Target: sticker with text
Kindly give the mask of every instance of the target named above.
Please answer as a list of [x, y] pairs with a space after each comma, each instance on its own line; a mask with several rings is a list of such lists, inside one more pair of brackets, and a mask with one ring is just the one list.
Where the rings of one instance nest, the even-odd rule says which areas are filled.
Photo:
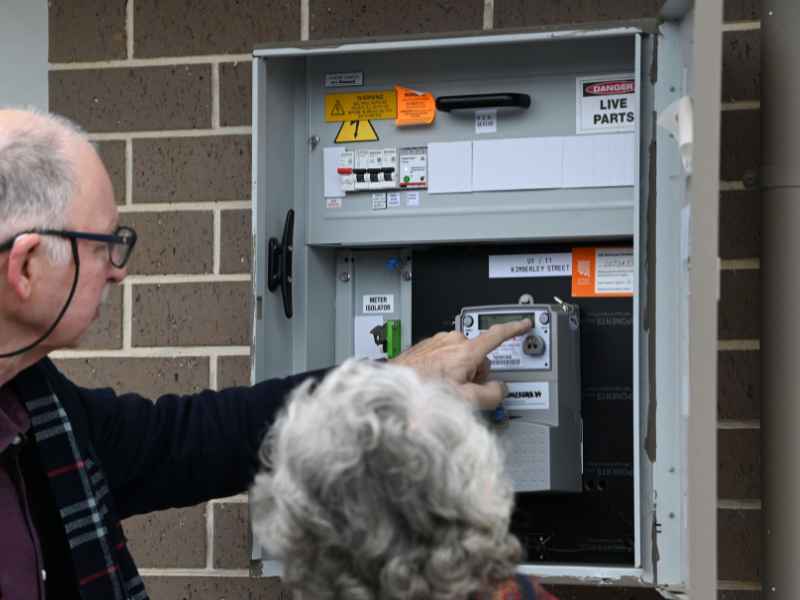
[[632, 297], [634, 292], [635, 276], [633, 253], [633, 249], [628, 247], [608, 248], [574, 248], [572, 252], [572, 297]]

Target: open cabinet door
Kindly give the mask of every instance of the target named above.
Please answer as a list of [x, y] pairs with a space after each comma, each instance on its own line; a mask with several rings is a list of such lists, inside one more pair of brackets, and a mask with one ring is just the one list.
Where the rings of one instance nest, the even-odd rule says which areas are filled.
[[675, 0], [665, 3], [657, 50], [658, 73], [653, 90], [657, 124], [655, 130], [656, 164], [655, 240], [654, 281], [655, 326], [654, 347], [655, 378], [644, 447], [653, 463], [652, 497], [644, 490], [643, 497], [653, 501], [652, 547], [645, 554], [654, 583], [666, 598], [716, 599], [717, 558], [717, 307], [719, 296], [718, 225], [719, 154], [721, 94], [722, 0], [706, 0], [692, 4]]
[[690, 66], [688, 77], [689, 93], [693, 102], [692, 174], [688, 177], [689, 222], [688, 277], [688, 378], [685, 421], [686, 433], [686, 565], [690, 598], [700, 600], [716, 598], [717, 558], [717, 362], [719, 279], [718, 239], [719, 157], [721, 94], [722, 0], [705, 0], [694, 3], [694, 16]]

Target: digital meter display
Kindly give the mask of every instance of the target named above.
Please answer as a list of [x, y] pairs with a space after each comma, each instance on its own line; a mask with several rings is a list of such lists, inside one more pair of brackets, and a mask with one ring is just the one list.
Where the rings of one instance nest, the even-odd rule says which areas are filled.
[[535, 313], [529, 313], [525, 314], [519, 313], [514, 314], [504, 313], [497, 313], [495, 314], [480, 314], [478, 318], [478, 326], [480, 330], [487, 330], [493, 325], [506, 323], [521, 320], [526, 318], [531, 320], [531, 322], [535, 324]]

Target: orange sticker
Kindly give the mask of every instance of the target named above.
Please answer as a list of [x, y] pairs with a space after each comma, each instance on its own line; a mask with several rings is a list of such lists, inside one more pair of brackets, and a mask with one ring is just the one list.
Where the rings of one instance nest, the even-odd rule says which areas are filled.
[[435, 101], [431, 93], [423, 92], [418, 92], [414, 90], [400, 86], [395, 86], [397, 102], [397, 110], [396, 125], [399, 127], [419, 125], [428, 125], [434, 122], [436, 112]]
[[633, 249], [629, 247], [611, 247], [607, 248], [572, 248], [572, 297], [632, 297], [634, 290], [634, 274]]

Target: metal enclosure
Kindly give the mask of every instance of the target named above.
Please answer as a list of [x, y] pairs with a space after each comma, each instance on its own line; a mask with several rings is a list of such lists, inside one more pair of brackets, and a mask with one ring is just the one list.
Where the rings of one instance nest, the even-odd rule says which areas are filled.
[[[621, 480], [630, 535], [624, 553], [609, 561], [585, 551], [581, 560], [534, 557], [521, 569], [553, 581], [654, 586], [667, 596], [714, 587], [715, 568], [700, 569], [714, 552], [706, 540], [716, 539], [715, 522], [694, 540], [705, 554], [690, 546], [692, 521], [716, 507], [708, 492], [717, 464], [711, 464], [710, 485], [690, 469], [688, 448], [703, 448], [705, 464], [714, 459], [715, 422], [695, 420], [698, 399], [714, 389], [703, 369], [688, 368], [706, 361], [716, 373], [714, 357], [691, 363], [688, 357], [716, 342], [716, 328], [696, 329], [696, 318], [716, 324], [716, 301], [699, 289], [698, 276], [716, 282], [716, 242], [698, 233], [696, 224], [716, 217], [716, 203], [695, 210], [693, 179], [707, 192], [717, 171], [717, 159], [696, 161], [690, 178], [675, 140], [655, 119], [681, 97], [694, 95], [695, 118], [719, 109], [719, 97], [699, 93], [694, 82], [714, 77], [712, 65], [698, 62], [696, 32], [701, 26], [719, 37], [722, 5], [716, 0], [695, 12], [679, 2], [668, 2], [663, 11], [674, 21], [610, 24], [567, 30], [273, 47], [255, 50], [253, 65], [253, 199], [254, 294], [253, 381], [332, 365], [361, 350], [362, 333], [381, 319], [400, 319], [403, 347], [449, 325], [462, 307], [517, 302], [518, 290], [534, 284], [537, 303], [552, 303], [552, 295], [570, 293], [564, 279], [475, 280], [474, 274], [496, 255], [548, 252], [595, 246], [632, 248], [632, 297], [613, 300], [625, 342], [599, 353], [603, 338], [582, 346], [582, 371], [586, 374], [588, 352], [599, 361], [613, 357], [629, 380], [622, 420], [630, 470]], [[325, 121], [325, 96], [347, 90], [324, 88], [325, 75], [362, 72], [362, 91], [390, 89], [397, 83], [441, 96], [502, 91], [530, 94], [533, 103], [528, 111], [497, 112], [498, 132], [480, 137], [473, 117], [438, 111], [432, 127], [397, 128], [391, 120], [371, 121], [378, 140], [349, 145], [352, 149], [427, 148], [429, 161], [449, 143], [471, 141], [472, 153], [505, 151], [502, 144], [479, 146], [490, 140], [520, 144], [524, 152], [555, 138], [568, 145], [576, 135], [576, 79], [586, 76], [628, 76], [635, 81], [636, 120], [633, 130], [608, 141], [630, 149], [630, 178], [526, 187], [506, 186], [503, 175], [491, 190], [474, 183], [470, 191], [458, 191], [459, 180], [446, 189], [418, 189], [414, 201], [376, 205], [369, 192], [326, 195], [337, 184], [331, 170], [341, 165], [341, 150], [334, 142], [342, 123]], [[268, 290], [268, 240], [289, 240], [294, 254], [284, 254], [285, 281], [292, 281], [291, 319], [280, 291]], [[694, 148], [718, 144], [718, 132], [694, 127]], [[254, 546], [253, 557], [265, 575], [278, 574], [281, 567]], [[538, 495], [521, 499], [519, 511], [543, 503]], [[580, 502], [591, 502], [584, 473], [584, 491], [572, 493]], [[591, 298], [583, 303], [591, 309], [613, 299]], [[369, 306], [368, 297], [381, 294], [381, 309]], [[453, 259], [465, 267], [439, 271]], [[294, 230], [286, 226], [288, 211], [293, 211]], [[508, 151], [510, 163], [521, 154]], [[597, 330], [608, 323], [595, 319]]]

